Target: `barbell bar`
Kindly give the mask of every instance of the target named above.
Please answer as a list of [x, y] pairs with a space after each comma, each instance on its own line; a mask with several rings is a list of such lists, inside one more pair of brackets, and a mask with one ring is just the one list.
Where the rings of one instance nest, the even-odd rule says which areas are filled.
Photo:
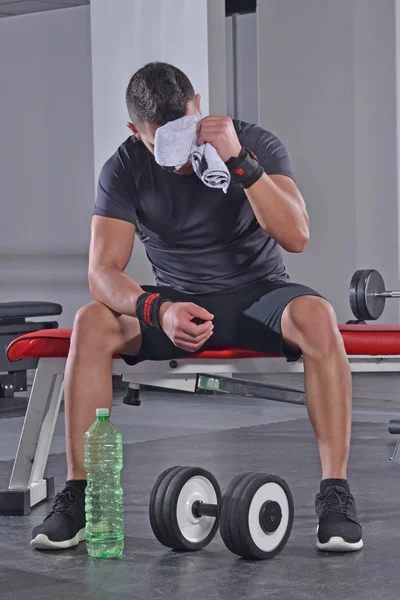
[[386, 299], [391, 298], [400, 298], [400, 290], [388, 291], [385, 288], [385, 284], [382, 276], [377, 270], [371, 269], [363, 269], [355, 272], [351, 280], [349, 292], [350, 305], [353, 313], [356, 318], [361, 321], [372, 320], [377, 320], [382, 314], [385, 307]]

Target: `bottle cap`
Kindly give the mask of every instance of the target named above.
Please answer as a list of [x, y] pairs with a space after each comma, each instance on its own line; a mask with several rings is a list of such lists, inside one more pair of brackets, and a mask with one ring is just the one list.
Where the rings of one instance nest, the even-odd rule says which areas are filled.
[[96, 411], [96, 417], [109, 417], [110, 412], [108, 408], [97, 408]]

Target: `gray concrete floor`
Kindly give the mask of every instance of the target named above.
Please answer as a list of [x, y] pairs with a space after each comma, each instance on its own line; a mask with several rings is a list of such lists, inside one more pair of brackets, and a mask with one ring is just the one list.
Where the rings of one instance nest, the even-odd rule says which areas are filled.
[[[400, 389], [392, 375], [361, 375], [354, 378], [355, 386], [353, 448], [350, 466], [350, 478], [364, 526], [366, 544], [363, 551], [351, 556], [330, 556], [316, 552], [314, 546], [316, 519], [312, 504], [319, 480], [318, 457], [313, 434], [308, 422], [305, 408], [274, 403], [258, 399], [166, 393], [144, 393], [142, 407], [124, 407], [120, 391], [115, 396], [112, 420], [122, 432], [124, 439], [125, 465], [123, 475], [125, 495], [126, 549], [124, 558], [119, 561], [98, 561], [88, 558], [83, 543], [77, 549], [61, 553], [45, 554], [33, 551], [29, 548], [30, 530], [42, 520], [48, 509], [46, 505], [38, 506], [29, 517], [0, 517], [0, 600], [46, 599], [56, 595], [60, 598], [105, 598], [115, 594], [132, 596], [139, 600], [170, 598], [240, 599], [245, 598], [291, 600], [337, 598], [360, 600], [398, 599], [397, 557], [400, 551], [400, 467], [388, 462], [396, 440], [386, 432], [389, 419], [400, 417]], [[175, 464], [201, 465], [215, 473], [223, 489], [236, 473], [248, 470], [273, 471], [287, 480], [294, 494], [296, 510], [295, 524], [292, 535], [284, 551], [275, 559], [266, 563], [249, 563], [239, 560], [228, 552], [218, 536], [208, 548], [197, 554], [175, 554], [161, 547], [152, 535], [147, 518], [148, 495], [158, 473]], [[0, 418], [0, 483], [4, 488], [11, 469], [23, 421], [22, 417]], [[65, 478], [64, 433], [63, 416], [60, 412], [49, 460], [48, 472], [55, 475], [57, 487], [61, 487]], [[301, 386], [301, 379], [292, 376], [292, 382], [285, 376], [285, 383]]]

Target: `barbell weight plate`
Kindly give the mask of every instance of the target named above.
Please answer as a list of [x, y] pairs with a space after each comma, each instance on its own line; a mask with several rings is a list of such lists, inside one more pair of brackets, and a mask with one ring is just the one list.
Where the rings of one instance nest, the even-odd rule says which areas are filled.
[[218, 532], [219, 522], [218, 516], [206, 516], [196, 517], [193, 511], [194, 504], [198, 502], [219, 506], [221, 502], [221, 492], [217, 481], [211, 473], [199, 467], [185, 467], [174, 474], [170, 481], [164, 497], [163, 508], [163, 520], [168, 530], [168, 536], [176, 550], [191, 551], [200, 550], [209, 544]]
[[374, 318], [370, 313], [366, 301], [366, 297], [367, 283], [371, 274], [372, 270], [362, 270], [358, 279], [356, 294], [357, 294], [357, 300], [359, 312], [360, 314], [364, 315], [364, 320], [370, 320]]
[[349, 297], [351, 309], [353, 313], [357, 320], [364, 320], [359, 309], [357, 295], [357, 291], [358, 283], [362, 273], [366, 272], [363, 270], [358, 270], [353, 274], [350, 284], [349, 293]]
[[371, 314], [374, 320], [379, 319], [383, 312], [385, 307], [386, 299], [381, 297], [377, 297], [374, 293], [381, 293], [385, 291], [385, 284], [383, 278], [380, 273], [376, 270], [372, 270], [368, 278], [366, 286], [365, 300], [368, 312]]
[[385, 285], [382, 277], [378, 271], [374, 270], [366, 270], [359, 280], [357, 289], [358, 305], [361, 312], [364, 316], [364, 320], [376, 320], [382, 315], [385, 305], [385, 298], [377, 298], [374, 294], [374, 292], [381, 292], [385, 291]]
[[361, 321], [378, 319], [382, 315], [385, 305], [385, 298], [376, 297], [375, 292], [385, 292], [385, 286], [383, 278], [378, 271], [372, 269], [366, 270], [359, 270], [353, 275], [350, 286], [349, 295], [352, 311], [356, 318]]

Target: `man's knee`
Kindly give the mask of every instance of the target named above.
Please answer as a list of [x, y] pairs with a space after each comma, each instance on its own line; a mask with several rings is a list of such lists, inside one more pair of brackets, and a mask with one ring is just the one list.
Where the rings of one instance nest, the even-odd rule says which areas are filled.
[[324, 298], [309, 296], [305, 296], [294, 299], [287, 308], [287, 315], [289, 323], [289, 330], [295, 338], [294, 343], [300, 346], [304, 354], [317, 352], [320, 355], [330, 354], [334, 350], [343, 347], [343, 341], [338, 328], [336, 315], [331, 305]]
[[103, 345], [112, 345], [112, 333], [117, 331], [117, 318], [114, 312], [100, 302], [94, 301], [84, 306], [78, 310], [74, 320], [73, 335], [73, 342], [86, 345], [87, 343], [92, 346], [101, 341]]

